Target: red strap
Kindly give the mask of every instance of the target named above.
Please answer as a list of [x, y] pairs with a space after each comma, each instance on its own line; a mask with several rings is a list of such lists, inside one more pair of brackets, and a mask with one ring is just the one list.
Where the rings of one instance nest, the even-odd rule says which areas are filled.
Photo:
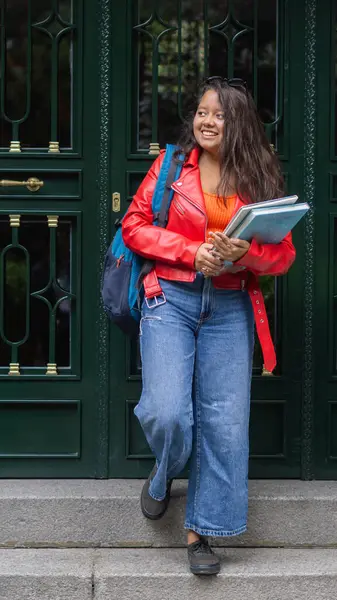
[[260, 342], [264, 360], [264, 365], [267, 371], [272, 372], [276, 366], [277, 363], [275, 350], [270, 331], [263, 295], [260, 289], [256, 278], [251, 278], [248, 285], [248, 292], [252, 303], [255, 320], [257, 334]]
[[152, 298], [156, 296], [160, 296], [163, 293], [155, 270], [153, 269], [144, 279], [144, 285], [145, 297], [148, 298]]
[[[263, 353], [264, 365], [268, 372], [272, 372], [276, 366], [276, 355], [274, 346], [270, 331], [263, 295], [260, 289], [257, 281], [255, 277], [250, 277], [247, 288], [252, 303], [256, 327], [256, 329]], [[163, 293], [155, 270], [154, 269], [144, 278], [144, 289], [146, 298], [152, 298], [156, 296], [160, 296]]]

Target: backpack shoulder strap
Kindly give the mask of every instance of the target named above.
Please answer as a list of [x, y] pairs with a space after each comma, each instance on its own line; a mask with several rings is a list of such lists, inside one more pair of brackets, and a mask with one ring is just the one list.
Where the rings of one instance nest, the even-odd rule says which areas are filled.
[[[181, 152], [177, 157], [175, 154], [178, 149], [175, 145], [168, 144], [166, 147], [166, 152], [158, 178], [152, 200], [153, 224], [163, 228], [167, 226], [168, 213], [174, 192], [171, 188], [172, 183], [179, 177], [185, 160], [185, 155]], [[151, 260], [146, 260], [143, 264], [137, 283], [137, 288], [140, 289], [144, 279], [152, 270], [155, 262]], [[161, 294], [161, 289], [158, 280], [155, 275], [155, 295]]]
[[185, 158], [185, 155], [181, 152], [177, 157], [176, 153], [179, 147], [167, 143], [165, 156], [161, 168], [158, 178], [152, 201], [152, 207], [154, 218], [154, 224], [164, 228], [166, 227], [168, 218], [168, 213], [174, 192], [171, 190], [171, 186], [174, 181], [179, 178]]

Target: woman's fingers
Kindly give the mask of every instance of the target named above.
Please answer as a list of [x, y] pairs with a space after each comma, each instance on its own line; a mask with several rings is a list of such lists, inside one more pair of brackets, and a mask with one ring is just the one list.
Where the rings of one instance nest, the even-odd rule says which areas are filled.
[[232, 250], [233, 246], [228, 238], [222, 234], [214, 234], [213, 241], [215, 249], [221, 252]]
[[213, 240], [217, 241], [217, 243], [220, 243], [231, 246], [231, 241], [224, 233], [220, 232], [210, 232], [210, 235]]
[[244, 240], [233, 238], [235, 239], [231, 239], [232, 244], [236, 247], [239, 248], [247, 249], [250, 247], [250, 243]]
[[222, 264], [223, 263], [219, 260], [217, 260], [213, 259], [213, 261], [209, 259], [211, 258], [206, 257], [202, 259], [201, 264], [202, 267], [206, 267], [209, 269], [219, 270], [221, 268]]

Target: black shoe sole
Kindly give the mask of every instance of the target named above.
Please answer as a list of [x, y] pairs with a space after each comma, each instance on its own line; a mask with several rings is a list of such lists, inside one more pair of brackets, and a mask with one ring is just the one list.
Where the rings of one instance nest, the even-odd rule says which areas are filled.
[[172, 484], [172, 480], [171, 479], [168, 483], [167, 491], [166, 504], [161, 513], [155, 515], [147, 512], [143, 505], [143, 492], [142, 492], [140, 504], [142, 513], [147, 519], [155, 521], [159, 520], [164, 516], [167, 511], [169, 505], [170, 499], [171, 488]]
[[216, 565], [208, 566], [191, 566], [190, 564], [190, 569], [193, 574], [198, 576], [205, 575], [217, 575], [220, 571], [220, 564], [214, 564]]
[[147, 519], [152, 520], [154, 521], [159, 520], [165, 515], [167, 508], [166, 506], [164, 511], [163, 509], [163, 512], [157, 515], [154, 515], [146, 512], [146, 511], [142, 505], [141, 503], [141, 509], [143, 516], [145, 516]]

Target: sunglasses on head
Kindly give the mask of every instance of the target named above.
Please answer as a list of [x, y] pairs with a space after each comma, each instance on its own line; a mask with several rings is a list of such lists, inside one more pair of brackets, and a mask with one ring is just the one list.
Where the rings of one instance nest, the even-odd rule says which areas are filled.
[[247, 85], [245, 81], [243, 79], [239, 78], [226, 78], [219, 76], [211, 76], [206, 79], [205, 81], [205, 85], [217, 82], [222, 86], [226, 86], [227, 85], [231, 87], [237, 88], [241, 88], [242, 89], [247, 93]]

